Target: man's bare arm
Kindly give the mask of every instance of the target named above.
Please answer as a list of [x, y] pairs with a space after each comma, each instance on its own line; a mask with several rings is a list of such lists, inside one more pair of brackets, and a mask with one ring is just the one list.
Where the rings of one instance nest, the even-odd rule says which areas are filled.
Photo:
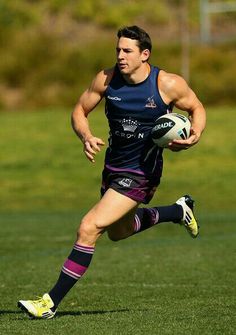
[[88, 119], [88, 115], [100, 102], [103, 98], [103, 96], [109, 81], [112, 74], [112, 68], [111, 70], [103, 71], [99, 72], [94, 79], [91, 85], [81, 96], [72, 114], [72, 126], [74, 130], [77, 135], [81, 140], [84, 146], [84, 152], [86, 156], [91, 162], [95, 162], [94, 158], [96, 153], [100, 151], [100, 146], [103, 146], [105, 144], [103, 140], [94, 136], [91, 131], [89, 125]]
[[173, 103], [175, 107], [181, 110], [188, 112], [190, 118], [191, 124], [191, 129], [189, 138], [185, 140], [175, 140], [170, 143], [169, 148], [174, 151], [177, 151], [182, 149], [186, 149], [195, 144], [199, 141], [206, 124], [206, 113], [204, 107], [195, 94], [183, 78], [177, 75], [173, 74], [169, 74], [164, 72], [161, 77], [160, 82], [160, 88], [164, 99], [169, 103]]

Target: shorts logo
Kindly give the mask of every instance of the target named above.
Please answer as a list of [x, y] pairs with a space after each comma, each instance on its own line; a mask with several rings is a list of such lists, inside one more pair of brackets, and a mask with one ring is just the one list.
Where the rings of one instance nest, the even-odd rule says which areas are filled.
[[124, 178], [117, 183], [120, 185], [126, 187], [130, 187], [133, 180], [128, 178]]

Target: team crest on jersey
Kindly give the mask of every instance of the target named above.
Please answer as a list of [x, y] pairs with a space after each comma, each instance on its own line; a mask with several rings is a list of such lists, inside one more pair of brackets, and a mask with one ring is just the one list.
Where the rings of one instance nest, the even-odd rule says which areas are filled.
[[157, 106], [153, 98], [153, 96], [152, 96], [147, 99], [147, 103], [146, 103], [145, 107], [150, 108], [156, 108]]

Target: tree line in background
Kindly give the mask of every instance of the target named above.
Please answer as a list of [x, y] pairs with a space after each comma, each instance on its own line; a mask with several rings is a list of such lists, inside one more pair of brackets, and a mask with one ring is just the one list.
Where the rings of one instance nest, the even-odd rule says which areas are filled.
[[[81, 0], [75, 1], [63, 0], [37, 1], [23, 0], [19, 1], [9, 0], [0, 0], [0, 108], [4, 110], [10, 109], [37, 108], [52, 106], [71, 106], [75, 104], [77, 98], [91, 80], [97, 71], [112, 66], [115, 62], [116, 31], [118, 27], [128, 24], [138, 24], [149, 32], [153, 41], [153, 50], [151, 62], [170, 72], [181, 73], [181, 13], [183, 1], [175, 0], [163, 1], [149, 0], [145, 2], [141, 1]], [[202, 101], [207, 104], [235, 104], [236, 87], [234, 83], [236, 72], [236, 39], [215, 45], [201, 45], [199, 38], [199, 0], [187, 2], [188, 10], [187, 24], [191, 41], [189, 49], [189, 62], [190, 74], [189, 83], [198, 94]], [[224, 31], [229, 28], [224, 24]], [[230, 14], [233, 20], [235, 14]]]

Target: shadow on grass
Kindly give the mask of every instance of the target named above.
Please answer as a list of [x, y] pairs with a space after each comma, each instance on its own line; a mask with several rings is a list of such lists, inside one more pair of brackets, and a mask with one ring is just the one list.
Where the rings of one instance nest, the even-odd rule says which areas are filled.
[[115, 313], [129, 312], [131, 310], [129, 309], [116, 309], [114, 310], [94, 310], [88, 311], [71, 311], [57, 312], [57, 314], [56, 314], [58, 317], [63, 316], [69, 315], [72, 316], [92, 315], [100, 314]]
[[[69, 316], [76, 316], [91, 315], [112, 313], [117, 313], [130, 312], [130, 309], [116, 309], [112, 310], [104, 310], [78, 311], [66, 311], [58, 312], [56, 313], [56, 317]], [[12, 310], [0, 310], [0, 315], [15, 314], [27, 314], [22, 311]]]
[[7, 314], [19, 314], [24, 313], [22, 311], [10, 310], [0, 310], [0, 315]]

